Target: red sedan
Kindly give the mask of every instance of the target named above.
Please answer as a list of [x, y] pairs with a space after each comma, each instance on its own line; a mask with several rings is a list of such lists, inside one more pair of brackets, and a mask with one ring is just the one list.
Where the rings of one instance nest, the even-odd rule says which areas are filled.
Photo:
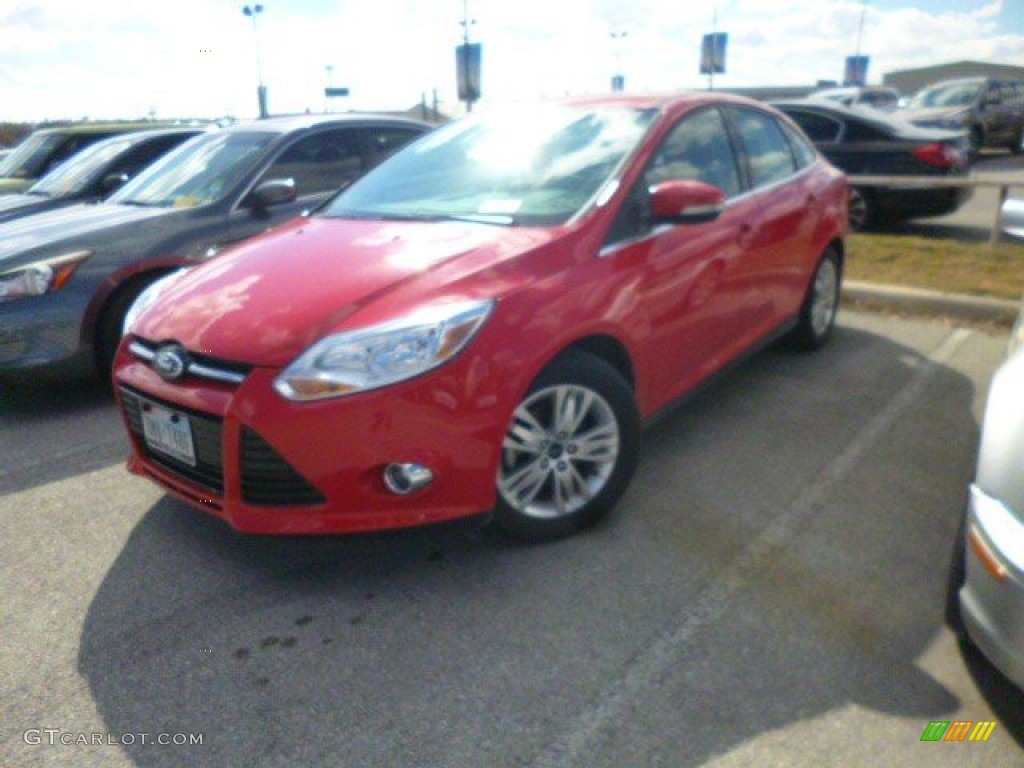
[[566, 534], [605, 515], [624, 491], [635, 467], [644, 422], [736, 359], [782, 337], [803, 348], [819, 348], [831, 335], [837, 309], [846, 229], [847, 184], [788, 119], [769, 107], [726, 95], [695, 93], [662, 97], [596, 98], [465, 119], [429, 134], [388, 160], [321, 210], [151, 287], [130, 311], [113, 378], [133, 447], [128, 468], [245, 532], [286, 534], [364, 531], [406, 526], [487, 512], [491, 523], [515, 537], [548, 538]]

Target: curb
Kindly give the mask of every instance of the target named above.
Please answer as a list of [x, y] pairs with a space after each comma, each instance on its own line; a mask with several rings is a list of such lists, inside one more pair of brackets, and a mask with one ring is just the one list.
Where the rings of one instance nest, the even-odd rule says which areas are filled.
[[957, 318], [966, 322], [988, 322], [1011, 327], [1022, 309], [1019, 302], [1000, 299], [946, 293], [914, 288], [909, 288], [854, 281], [843, 281], [842, 298], [853, 303], [861, 303], [867, 306], [919, 314], [926, 314]]

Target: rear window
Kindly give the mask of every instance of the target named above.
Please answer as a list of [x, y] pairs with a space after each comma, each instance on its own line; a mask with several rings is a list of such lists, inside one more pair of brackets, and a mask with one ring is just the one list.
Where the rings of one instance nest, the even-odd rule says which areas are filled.
[[837, 142], [842, 131], [842, 123], [827, 116], [814, 112], [792, 109], [785, 109], [786, 113], [812, 141], [820, 143]]
[[756, 188], [768, 185], [786, 178], [796, 171], [794, 156], [778, 122], [770, 115], [749, 109], [736, 109], [736, 124], [747, 153], [752, 185]]

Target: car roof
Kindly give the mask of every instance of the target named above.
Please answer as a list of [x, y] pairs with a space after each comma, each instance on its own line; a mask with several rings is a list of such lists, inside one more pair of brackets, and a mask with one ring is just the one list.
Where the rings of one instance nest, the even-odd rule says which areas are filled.
[[198, 126], [181, 126], [172, 128], [150, 129], [135, 131], [124, 134], [111, 136], [95, 144], [97, 145], [112, 142], [128, 142], [133, 145], [149, 140], [167, 136], [184, 135], [197, 135], [210, 129], [210, 126]]
[[60, 126], [54, 126], [37, 129], [33, 134], [50, 135], [84, 135], [102, 133], [132, 132], [153, 129], [176, 127], [187, 128], [187, 125], [170, 123], [136, 122], [134, 123], [83, 123]]
[[838, 103], [822, 100], [806, 99], [772, 100], [771, 105], [784, 112], [789, 108], [811, 111], [845, 121], [858, 122], [894, 136], [914, 140], [936, 140], [954, 136], [959, 132], [918, 126], [900, 117], [899, 113], [888, 113], [860, 107], [847, 107]]
[[747, 106], [764, 107], [764, 103], [742, 96], [724, 91], [698, 91], [694, 90], [670, 93], [632, 94], [619, 93], [565, 98], [549, 102], [557, 104], [561, 103], [570, 106], [621, 106], [645, 109], [653, 108], [663, 110], [699, 105], [728, 103]]
[[261, 132], [286, 133], [326, 125], [362, 124], [367, 123], [391, 123], [423, 128], [432, 128], [428, 123], [402, 116], [379, 113], [354, 113], [320, 114], [307, 114], [273, 117], [236, 123], [223, 129], [222, 132]]

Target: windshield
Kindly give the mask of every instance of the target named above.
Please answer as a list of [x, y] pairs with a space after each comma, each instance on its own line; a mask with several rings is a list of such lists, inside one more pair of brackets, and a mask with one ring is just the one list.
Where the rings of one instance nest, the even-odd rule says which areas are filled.
[[131, 138], [119, 137], [113, 139], [102, 141], [84, 149], [46, 175], [27, 191], [32, 194], [54, 197], [61, 197], [81, 192], [95, 179], [95, 175], [108, 165], [110, 161], [135, 144]]
[[268, 132], [208, 134], [189, 141], [169, 154], [128, 183], [107, 200], [111, 203], [129, 204], [159, 207], [191, 207], [218, 202], [239, 182], [256, 155], [278, 135]]
[[942, 84], [925, 88], [913, 96], [908, 105], [910, 109], [943, 107], [970, 106], [978, 99], [984, 84], [977, 82], [967, 82], [965, 83], [956, 83]]
[[438, 130], [398, 154], [348, 189], [320, 214], [331, 217], [386, 219], [460, 219], [496, 224], [555, 225], [565, 223], [588, 203], [630, 151], [634, 149], [656, 116], [656, 111], [621, 107], [599, 108], [549, 108], [498, 114], [460, 121]]
[[58, 134], [37, 134], [28, 137], [0, 162], [0, 177], [24, 178], [35, 178], [65, 138]]

